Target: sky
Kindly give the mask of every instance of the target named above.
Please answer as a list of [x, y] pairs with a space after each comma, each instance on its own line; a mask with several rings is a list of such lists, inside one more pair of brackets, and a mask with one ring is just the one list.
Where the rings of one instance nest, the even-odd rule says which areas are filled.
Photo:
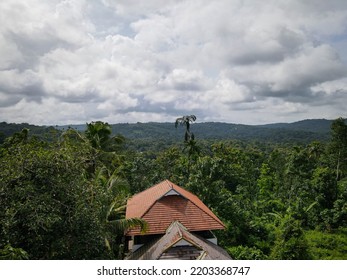
[[141, 122], [174, 122], [178, 117], [195, 114], [199, 123], [209, 121], [248, 124], [261, 124], [281, 122], [292, 122], [304, 119], [347, 117], [347, 0], [215, 0], [142, 0], [1, 0], [0, 5], [0, 121], [46, 125], [77, 124], [100, 120], [108, 123]]

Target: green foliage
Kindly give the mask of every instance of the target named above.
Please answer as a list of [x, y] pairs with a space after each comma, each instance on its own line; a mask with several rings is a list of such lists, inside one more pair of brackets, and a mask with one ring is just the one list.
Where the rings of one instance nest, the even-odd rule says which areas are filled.
[[88, 140], [93, 148], [100, 150], [107, 151], [113, 151], [117, 150], [121, 147], [124, 142], [124, 137], [120, 136], [120, 135], [112, 137], [112, 128], [108, 123], [100, 122], [102, 121], [97, 121], [95, 122], [87, 123], [87, 128], [85, 131], [85, 135]]
[[347, 250], [347, 228], [342, 228], [334, 233], [330, 233], [313, 230], [307, 231], [305, 234], [307, 240], [310, 246], [310, 253], [313, 259], [320, 260], [346, 260]]
[[14, 248], [9, 244], [8, 244], [2, 249], [0, 249], [0, 260], [28, 260], [28, 256], [27, 252], [20, 248]]
[[230, 255], [233, 259], [240, 260], [263, 260], [267, 258], [265, 254], [259, 249], [258, 249], [255, 247], [250, 247], [239, 245], [241, 246], [231, 247], [227, 248], [227, 250]]
[[[124, 217], [124, 204], [130, 193], [126, 182], [118, 176], [117, 171], [110, 172], [100, 159], [96, 157], [97, 151], [77, 132], [70, 130], [65, 132], [62, 138], [52, 143], [44, 142], [27, 136], [12, 138], [7, 141], [1, 149], [0, 156], [0, 247], [4, 253], [10, 249], [7, 244], [25, 251], [30, 259], [93, 259], [121, 257], [121, 241], [124, 231], [130, 227], [140, 225], [145, 229], [146, 224], [137, 219], [127, 221]], [[5, 256], [14, 257], [6, 253]]]
[[279, 226], [277, 227], [275, 235], [276, 235], [275, 243], [270, 255], [270, 259], [293, 260], [303, 260], [311, 258], [308, 251], [309, 247], [303, 231], [301, 227], [301, 222], [295, 219], [290, 215], [288, 214], [281, 218]]
[[38, 259], [47, 258], [95, 258], [95, 254], [99, 249], [98, 239], [86, 240], [84, 235], [99, 235], [99, 232], [93, 232], [93, 228], [98, 229], [98, 221], [90, 204], [90, 191], [86, 187], [86, 182], [83, 175], [85, 164], [83, 158], [87, 156], [88, 151], [80, 147], [79, 151], [65, 144], [60, 147], [52, 146], [32, 140], [24, 143], [19, 143], [11, 146], [5, 150], [0, 162], [1, 167], [0, 174], [1, 179], [0, 188], [0, 205], [3, 221], [1, 228], [3, 238], [2, 242], [10, 243], [12, 246], [24, 249], [28, 254], [30, 258]]
[[278, 209], [274, 209], [270, 206], [269, 208], [265, 206], [264, 204], [271, 204], [272, 206], [272, 199], [270, 198], [274, 197], [274, 193], [276, 188], [275, 183], [274, 176], [273, 176], [269, 167], [267, 163], [263, 163], [260, 170], [260, 175], [258, 181], [257, 179], [257, 184], [259, 188], [259, 193], [258, 200], [260, 204], [264, 205], [263, 207], [266, 207], [265, 211], [274, 211]]
[[[314, 141], [325, 142], [329, 140], [330, 134], [330, 126], [333, 121], [323, 120], [307, 120], [300, 123], [271, 125], [246, 125], [214, 122], [198, 123], [191, 123], [190, 127], [198, 137], [201, 140], [220, 141], [237, 140], [243, 143], [250, 143], [254, 142], [271, 144], [272, 147], [277, 144], [289, 144], [290, 146], [294, 144], [308, 144]], [[127, 138], [132, 140], [132, 144], [143, 151], [143, 143], [147, 145], [150, 150], [150, 145], [157, 146], [157, 142], [162, 142], [167, 147], [184, 139], [185, 135], [185, 130], [179, 129], [172, 129], [172, 123], [157, 123], [152, 122], [148, 123], [131, 123], [113, 124], [112, 129], [123, 135]], [[135, 145], [138, 140], [142, 145]]]
[[48, 140], [50, 141], [56, 138], [57, 134], [59, 134], [59, 131], [55, 128], [51, 126], [47, 127], [48, 126], [41, 126], [31, 125], [27, 123], [16, 124], [12, 123], [0, 122], [0, 144], [4, 143], [4, 142], [7, 138], [12, 137], [18, 135], [21, 131], [25, 130], [29, 130], [30, 135], [40, 139]]
[[331, 126], [331, 130], [332, 136], [329, 148], [330, 152], [330, 157], [331, 163], [335, 165], [336, 175], [336, 181], [347, 176], [347, 125], [344, 119], [338, 118], [333, 122]]
[[337, 197], [337, 183], [334, 176], [334, 172], [327, 167], [318, 167], [313, 171], [312, 180], [312, 186], [316, 193], [316, 199], [319, 203], [322, 208], [327, 208], [329, 209], [333, 207], [333, 204]]
[[[0, 257], [7, 259], [93, 259], [122, 258], [124, 251], [124, 231], [133, 226], [139, 226], [146, 231], [146, 223], [139, 219], [125, 219], [125, 207], [128, 197], [165, 179], [169, 179], [193, 192], [224, 222], [226, 229], [215, 233], [221, 246], [227, 249], [234, 259], [346, 259], [347, 197], [347, 173], [345, 160], [347, 155], [346, 124], [340, 118], [333, 123], [331, 142], [308, 141], [321, 139], [314, 133], [321, 133], [318, 123], [330, 124], [324, 121], [315, 122], [311, 136], [300, 141], [293, 140], [293, 128], [300, 132], [295, 137], [304, 137], [310, 120], [294, 124], [289, 127], [284, 125], [259, 127], [210, 123], [204, 124], [192, 123], [195, 118], [179, 118], [177, 124], [185, 125], [188, 141], [182, 141], [182, 131], [173, 129], [173, 124], [126, 124], [114, 126], [101, 122], [93, 122], [83, 127], [84, 132], [72, 129], [51, 133], [49, 137], [39, 137], [23, 127], [10, 137], [4, 139], [0, 149]], [[119, 133], [125, 127], [130, 127], [133, 138], [129, 140], [119, 136], [114, 137], [111, 128]], [[194, 132], [199, 133], [199, 141], [193, 139], [190, 129], [194, 124]], [[211, 140], [213, 135], [221, 136], [229, 139], [224, 141]], [[231, 138], [247, 139], [247, 141], [230, 140]]]

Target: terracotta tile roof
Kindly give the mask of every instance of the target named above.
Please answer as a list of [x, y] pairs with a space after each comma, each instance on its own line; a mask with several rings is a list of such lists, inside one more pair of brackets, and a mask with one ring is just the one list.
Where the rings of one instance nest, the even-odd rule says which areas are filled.
[[[175, 221], [168, 228], [164, 236], [142, 247], [138, 250], [128, 255], [126, 259], [148, 260], [163, 259], [200, 259], [223, 260], [232, 259], [224, 249], [197, 235], [192, 233], [179, 222]], [[182, 246], [182, 245], [175, 247], [182, 240], [186, 241], [186, 245]]]
[[[163, 234], [171, 223], [174, 221], [179, 221], [190, 231], [197, 231], [219, 229], [224, 229], [224, 225], [218, 218], [198, 197], [184, 189], [167, 180], [166, 180], [142, 192], [135, 195], [128, 200], [126, 214], [126, 218], [133, 218], [135, 217], [142, 218], [148, 222], [149, 226], [149, 231], [145, 234]], [[136, 228], [129, 231], [126, 235], [137, 235], [141, 234], [139, 229]], [[164, 196], [169, 193], [175, 194]]]

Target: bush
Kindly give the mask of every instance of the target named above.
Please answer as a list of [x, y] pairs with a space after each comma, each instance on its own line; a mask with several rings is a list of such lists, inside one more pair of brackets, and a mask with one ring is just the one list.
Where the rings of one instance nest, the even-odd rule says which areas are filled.
[[233, 259], [238, 260], [262, 260], [267, 259], [267, 257], [261, 250], [256, 248], [257, 247], [250, 247], [252, 248], [245, 246], [239, 246], [235, 247], [231, 247], [227, 248], [228, 253], [230, 254]]
[[347, 228], [338, 230], [334, 233], [330, 233], [313, 230], [306, 232], [305, 235], [308, 241], [310, 253], [313, 259], [320, 260], [347, 260]]

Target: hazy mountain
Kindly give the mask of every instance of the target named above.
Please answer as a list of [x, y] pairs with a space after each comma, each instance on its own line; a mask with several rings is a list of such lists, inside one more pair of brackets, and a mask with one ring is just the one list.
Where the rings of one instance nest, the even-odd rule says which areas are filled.
[[[308, 143], [316, 140], [321, 141], [325, 141], [329, 139], [332, 120], [320, 119], [311, 119], [290, 123], [278, 123], [263, 125], [247, 125], [215, 122], [195, 123], [191, 124], [191, 130], [195, 135], [197, 139], [211, 139], [220, 140], [233, 139], [249, 141], [261, 141], [287, 143], [291, 142]], [[164, 140], [170, 142], [181, 141], [183, 138], [185, 127], [179, 127], [175, 130], [174, 122], [170, 123], [161, 123], [152, 122], [148, 123], [130, 123], [112, 124], [113, 135], [120, 134], [129, 139], [144, 139], [149, 141]], [[0, 143], [7, 137], [13, 135], [13, 133], [21, 131], [25, 127], [29, 129], [33, 135], [41, 135], [46, 134], [54, 128], [52, 127], [31, 125], [26, 123], [22, 124], [17, 124], [0, 122]], [[65, 130], [71, 127], [80, 131], [84, 131], [86, 127], [85, 123], [73, 125], [55, 126], [54, 129]]]
[[[331, 120], [305, 120], [294, 123], [283, 123], [264, 125], [247, 125], [215, 122], [195, 123], [191, 125], [191, 130], [195, 135], [197, 139], [214, 139], [219, 140], [234, 139], [250, 141], [295, 142], [305, 143], [317, 140], [322, 141], [329, 140]], [[121, 134], [127, 138], [134, 139], [160, 139], [179, 140], [183, 139], [185, 128], [180, 126], [175, 130], [174, 123], [138, 123], [134, 124], [112, 124], [113, 134]]]

